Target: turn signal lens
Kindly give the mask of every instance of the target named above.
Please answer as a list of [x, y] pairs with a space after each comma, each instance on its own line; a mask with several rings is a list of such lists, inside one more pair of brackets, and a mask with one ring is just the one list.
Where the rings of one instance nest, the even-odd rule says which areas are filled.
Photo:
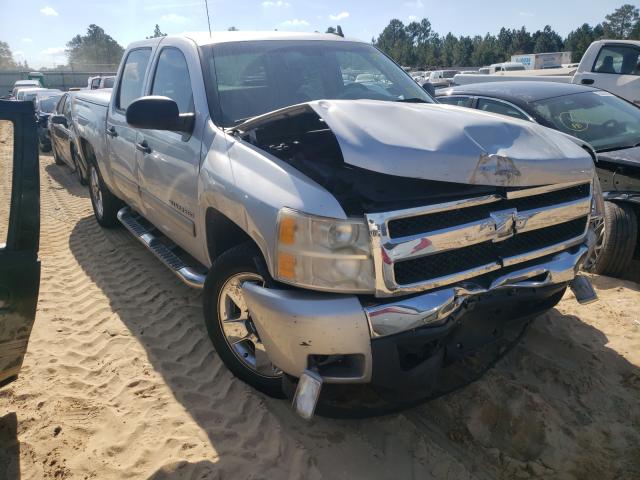
[[296, 223], [295, 219], [289, 217], [285, 217], [281, 219], [279, 226], [279, 239], [280, 243], [287, 245], [292, 245], [295, 240], [296, 227]]
[[278, 257], [278, 275], [282, 278], [292, 280], [295, 278], [295, 271], [296, 261], [295, 256], [288, 253], [280, 253]]

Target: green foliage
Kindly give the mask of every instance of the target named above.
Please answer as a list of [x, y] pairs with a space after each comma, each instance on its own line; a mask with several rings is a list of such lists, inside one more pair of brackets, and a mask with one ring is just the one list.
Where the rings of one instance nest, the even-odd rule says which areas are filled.
[[0, 69], [10, 69], [19, 67], [13, 58], [13, 55], [8, 44], [6, 42], [0, 41]]
[[158, 24], [156, 24], [154, 30], [153, 35], [145, 38], [148, 39], [162, 37], [167, 36], [167, 34], [162, 32], [161, 32], [160, 28]]
[[107, 35], [103, 29], [95, 24], [92, 24], [88, 27], [86, 35], [77, 35], [68, 42], [66, 51], [69, 62], [69, 64], [75, 67], [80, 66], [94, 67], [119, 64], [121, 58], [124, 52], [124, 50], [111, 36]]
[[432, 30], [430, 22], [426, 17], [419, 22], [413, 21], [406, 25], [398, 19], [392, 19], [379, 36], [372, 39], [372, 43], [403, 65], [420, 67], [471, 66], [483, 66], [510, 60], [511, 55], [565, 51], [572, 51], [572, 62], [578, 62], [590, 44], [595, 40], [606, 38], [640, 39], [640, 15], [638, 9], [632, 5], [624, 5], [605, 17], [606, 21], [593, 27], [586, 23], [573, 31], [564, 39], [547, 24], [543, 29], [532, 33], [528, 32], [524, 26], [519, 29], [501, 28], [497, 35], [487, 34], [483, 37], [478, 35], [472, 38], [467, 36], [457, 37], [451, 33], [441, 36]]
[[607, 38], [620, 39], [629, 39], [634, 32], [637, 32], [638, 22], [640, 19], [640, 13], [637, 7], [630, 4], [625, 4], [610, 14], [605, 17], [606, 20], [603, 24], [604, 31]]

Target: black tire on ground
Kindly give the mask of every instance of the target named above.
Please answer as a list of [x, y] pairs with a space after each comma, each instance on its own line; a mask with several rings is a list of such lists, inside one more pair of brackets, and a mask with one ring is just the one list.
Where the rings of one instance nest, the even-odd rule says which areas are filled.
[[[251, 243], [245, 243], [230, 249], [219, 256], [214, 262], [207, 275], [204, 287], [203, 301], [205, 324], [210, 338], [217, 353], [229, 370], [239, 379], [256, 389], [272, 397], [279, 398], [284, 398], [284, 393], [282, 389], [282, 375], [274, 376], [265, 376], [243, 363], [227, 341], [221, 322], [219, 306], [225, 286], [233, 277], [244, 274], [254, 275], [262, 278], [256, 262], [262, 262], [262, 256], [256, 246]], [[251, 323], [249, 327], [256, 329]]]
[[89, 173], [89, 190], [95, 218], [100, 225], [107, 228], [111, 228], [120, 225], [116, 215], [120, 209], [124, 206], [123, 202], [109, 191], [103, 180], [99, 171], [96, 167], [94, 163], [91, 163]]
[[605, 201], [604, 228], [604, 239], [601, 251], [592, 270], [595, 273], [611, 276], [620, 276], [628, 269], [633, 257], [638, 237], [638, 216], [631, 205], [623, 203], [617, 203]]
[[57, 153], [56, 149], [52, 144], [52, 151], [54, 159], [56, 165], [64, 165], [64, 161], [61, 159]]
[[83, 174], [82, 170], [80, 167], [80, 162], [77, 151], [72, 144], [71, 149], [71, 155], [75, 170], [76, 175], [80, 184], [83, 185], [87, 185], [88, 181], [87, 177], [88, 175]]

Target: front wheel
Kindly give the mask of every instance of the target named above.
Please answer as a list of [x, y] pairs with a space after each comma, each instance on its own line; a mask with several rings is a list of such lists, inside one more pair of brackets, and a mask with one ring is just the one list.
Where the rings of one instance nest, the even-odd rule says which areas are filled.
[[111, 228], [118, 225], [117, 213], [125, 204], [109, 191], [108, 187], [104, 183], [96, 166], [92, 163], [90, 166], [89, 176], [90, 184], [90, 196], [96, 220], [103, 227]]
[[57, 148], [56, 150], [55, 145], [52, 144], [52, 152], [54, 159], [54, 161], [56, 165], [64, 165], [64, 162], [60, 157], [57, 152]]
[[272, 397], [283, 398], [282, 381], [283, 372], [272, 364], [249, 313], [241, 288], [243, 283], [250, 282], [264, 284], [264, 279], [258, 271], [256, 261], [260, 261], [261, 257], [259, 250], [249, 242], [226, 251], [215, 260], [206, 278], [204, 289], [204, 314], [207, 331], [216, 351], [229, 370], [238, 378], [258, 390]]
[[627, 271], [632, 260], [638, 239], [638, 218], [632, 206], [628, 204], [605, 201], [604, 228], [596, 246], [594, 264], [590, 270], [594, 273], [617, 277]]

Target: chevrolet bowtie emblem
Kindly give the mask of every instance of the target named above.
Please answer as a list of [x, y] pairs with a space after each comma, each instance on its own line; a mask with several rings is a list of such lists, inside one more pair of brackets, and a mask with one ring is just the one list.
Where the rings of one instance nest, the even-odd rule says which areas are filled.
[[499, 242], [512, 237], [515, 233], [515, 229], [517, 214], [517, 210], [512, 208], [495, 212], [491, 212], [490, 215], [495, 224], [495, 237], [493, 238], [493, 242]]

